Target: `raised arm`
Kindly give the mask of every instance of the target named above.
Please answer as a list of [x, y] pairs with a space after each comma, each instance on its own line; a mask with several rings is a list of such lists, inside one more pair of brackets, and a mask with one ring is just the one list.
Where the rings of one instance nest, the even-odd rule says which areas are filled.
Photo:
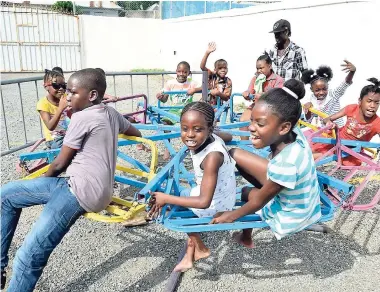
[[208, 45], [208, 47], [203, 57], [201, 62], [200, 67], [202, 71], [210, 71], [206, 66], [208, 57], [210, 54], [216, 50], [216, 43], [214, 42], [210, 42]]
[[356, 67], [350, 62], [348, 60], [344, 60], [345, 64], [340, 65], [344, 68], [341, 70], [347, 73], [348, 73], [345, 79], [345, 82], [349, 84], [351, 84], [353, 79], [353, 77], [356, 71]]

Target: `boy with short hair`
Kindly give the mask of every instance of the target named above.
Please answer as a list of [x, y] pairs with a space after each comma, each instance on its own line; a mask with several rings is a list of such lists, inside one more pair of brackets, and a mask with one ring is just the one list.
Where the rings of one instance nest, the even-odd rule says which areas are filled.
[[[6, 184], [1, 189], [1, 263], [2, 285], [5, 280], [5, 269], [8, 263], [8, 252], [22, 209], [30, 206], [46, 204], [39, 218], [25, 239], [23, 244], [17, 252], [14, 261], [12, 277], [7, 291], [11, 292], [16, 291], [28, 292], [33, 290], [46, 264], [51, 253], [78, 218], [86, 212], [98, 212], [104, 209], [111, 201], [116, 163], [118, 134], [122, 133], [131, 136], [141, 137], [141, 133], [115, 110], [105, 106], [101, 103], [106, 87], [106, 80], [102, 73], [94, 69], [84, 69], [73, 74], [68, 81], [68, 93], [67, 98], [68, 106], [72, 108], [73, 115], [60, 152], [57, 158], [53, 161], [44, 177], [31, 180], [17, 181]], [[66, 174], [69, 178], [57, 177], [67, 168]]]
[[216, 50], [216, 46], [215, 42], [208, 43], [208, 49], [207, 49], [203, 58], [201, 62], [200, 67], [202, 71], [208, 71], [208, 88], [210, 91], [208, 98], [208, 102], [212, 105], [217, 105], [217, 97], [219, 96], [221, 100], [225, 102], [229, 100], [231, 96], [232, 90], [232, 83], [231, 79], [226, 76], [228, 72], [228, 63], [223, 59], [217, 60], [214, 64], [214, 71], [212, 71], [206, 67], [207, 60], [209, 55]]

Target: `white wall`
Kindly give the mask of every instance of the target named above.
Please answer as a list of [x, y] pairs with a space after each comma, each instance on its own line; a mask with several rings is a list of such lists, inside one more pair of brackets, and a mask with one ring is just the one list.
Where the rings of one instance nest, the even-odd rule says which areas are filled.
[[158, 68], [162, 67], [160, 47], [161, 20], [155, 19], [133, 19], [121, 17], [117, 18], [81, 15], [80, 20], [82, 48], [82, 68], [91, 67], [100, 67], [107, 71], [127, 71], [136, 68]]
[[[163, 68], [174, 70], [178, 61], [185, 60], [189, 62], [192, 70], [199, 70], [199, 64], [209, 41], [216, 41], [218, 50], [210, 56], [208, 65], [211, 69], [215, 60], [221, 58], [227, 59], [229, 66], [228, 76], [233, 80], [233, 92], [241, 92], [246, 89], [255, 71], [256, 60], [266, 48], [270, 48], [275, 43], [273, 34], [268, 33], [272, 28], [274, 22], [280, 19], [287, 19], [291, 24], [292, 35], [291, 40], [305, 49], [310, 68], [315, 68], [323, 63], [332, 67], [334, 76], [330, 87], [337, 85], [344, 80], [345, 74], [341, 70], [340, 65], [343, 59], [347, 58], [357, 66], [357, 72], [354, 79], [354, 84], [348, 90], [342, 101], [343, 105], [356, 102], [362, 87], [367, 84], [366, 79], [370, 77], [380, 78], [379, 39], [379, 27], [378, 20], [380, 8], [379, 1], [370, 1], [366, 2], [311, 0], [306, 1], [286, 0], [281, 3], [277, 3], [196, 16], [192, 16], [163, 21], [165, 35], [178, 36], [174, 38], [166, 38], [162, 48]], [[172, 55], [174, 51], [178, 52], [176, 56]], [[332, 5], [323, 4], [336, 3]]]
[[250, 80], [255, 72], [255, 62], [262, 52], [274, 45], [274, 36], [270, 32], [274, 22], [282, 18], [290, 20], [292, 33], [291, 39], [306, 50], [307, 58], [311, 69], [323, 64], [332, 66], [334, 77], [329, 86], [334, 87], [344, 80], [345, 74], [341, 70], [340, 64], [345, 57], [357, 66], [354, 83], [348, 90], [342, 101], [343, 105], [356, 102], [362, 87], [367, 84], [366, 79], [373, 76], [380, 79], [379, 36], [378, 14], [380, 10], [380, 1], [305, 0], [285, 0], [281, 3], [276, 3], [201, 15], [190, 16], [171, 20], [139, 19], [80, 16], [81, 24], [82, 55], [83, 67], [101, 67], [108, 71], [125, 71], [135, 68], [163, 68], [167, 70], [174, 71], [178, 62], [184, 60], [189, 62], [193, 71], [199, 70], [199, 64], [209, 41], [216, 41], [218, 50], [210, 56], [208, 66], [212, 69], [215, 59], [224, 58], [229, 62], [229, 77], [233, 80], [233, 92], [242, 92], [247, 88]]

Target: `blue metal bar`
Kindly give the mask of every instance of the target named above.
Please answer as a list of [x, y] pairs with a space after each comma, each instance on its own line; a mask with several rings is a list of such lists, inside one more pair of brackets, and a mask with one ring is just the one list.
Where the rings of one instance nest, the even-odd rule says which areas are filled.
[[147, 184], [136, 180], [120, 176], [116, 175], [115, 176], [115, 181], [120, 183], [130, 185], [139, 188], [144, 188], [146, 185]]
[[157, 173], [155, 177], [149, 182], [148, 182], [146, 186], [140, 190], [139, 194], [144, 195], [146, 198], [149, 194], [149, 191], [154, 191], [158, 188], [156, 187], [161, 184], [169, 175], [170, 170], [174, 167], [174, 164], [177, 160], [174, 158], [179, 157], [181, 162], [183, 158], [186, 155], [187, 147], [182, 147], [180, 151], [177, 153], [175, 157], [168, 162], [163, 169]]
[[180, 121], [180, 117], [174, 114], [168, 112], [157, 107], [152, 106], [151, 109], [152, 110], [157, 113], [163, 116], [175, 121], [179, 123]]
[[352, 193], [354, 189], [354, 187], [350, 184], [343, 181], [339, 180], [335, 178], [319, 172], [317, 173], [318, 177], [318, 180], [320, 184], [326, 184], [338, 190], [342, 191], [347, 194], [348, 193]]
[[145, 172], [149, 173], [150, 171], [149, 167], [131, 157], [123, 153], [119, 150], [117, 152], [117, 156], [122, 159], [126, 161], [135, 167]]
[[156, 124], [158, 125], [152, 124], [134, 124], [134, 127], [140, 130], [147, 130], [166, 131], [180, 131], [180, 127], [172, 125], [168, 125]]
[[238, 122], [230, 124], [223, 124], [218, 127], [221, 129], [229, 129], [240, 128], [244, 127], [249, 126], [250, 122], [248, 121], [244, 122]]

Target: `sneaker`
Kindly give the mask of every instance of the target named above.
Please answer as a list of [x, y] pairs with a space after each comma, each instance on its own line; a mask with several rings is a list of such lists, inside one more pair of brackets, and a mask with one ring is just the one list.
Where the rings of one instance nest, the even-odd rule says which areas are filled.
[[6, 273], [5, 271], [1, 271], [1, 290], [3, 290], [5, 286], [6, 282]]

